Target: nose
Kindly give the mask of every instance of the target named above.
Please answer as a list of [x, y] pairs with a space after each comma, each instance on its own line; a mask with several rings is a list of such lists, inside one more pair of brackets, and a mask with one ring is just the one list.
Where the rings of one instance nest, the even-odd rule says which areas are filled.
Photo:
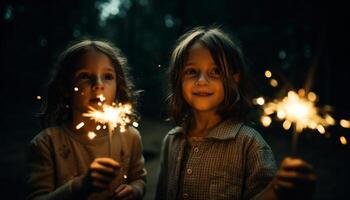
[[196, 82], [197, 85], [205, 85], [209, 83], [209, 80], [206, 74], [204, 73], [200, 73]]
[[104, 89], [104, 85], [103, 82], [100, 77], [96, 77], [96, 78], [93, 83], [92, 85], [92, 89], [95, 90], [102, 90]]

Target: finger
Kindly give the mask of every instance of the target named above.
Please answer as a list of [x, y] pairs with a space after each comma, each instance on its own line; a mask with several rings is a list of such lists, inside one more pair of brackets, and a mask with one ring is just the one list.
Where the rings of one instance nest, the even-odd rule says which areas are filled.
[[107, 183], [112, 181], [115, 177], [114, 175], [106, 175], [102, 173], [98, 172], [92, 172], [90, 176], [92, 180], [96, 181], [105, 182]]
[[280, 180], [276, 180], [276, 184], [275, 182], [276, 186], [275, 187], [279, 189], [287, 189], [289, 190], [294, 188], [296, 186], [291, 182]]
[[116, 161], [110, 158], [100, 157], [102, 158], [96, 158], [95, 161], [100, 164], [104, 166], [109, 167], [115, 169], [119, 169], [120, 167], [120, 166], [119, 162]]
[[110, 166], [101, 165], [101, 164], [97, 162], [93, 162], [90, 166], [90, 170], [92, 171], [96, 171], [97, 172], [102, 173], [108, 176], [111, 176], [116, 174], [118, 170], [114, 168], [108, 167]]
[[117, 197], [121, 199], [125, 199], [132, 196], [133, 192], [133, 189], [129, 186], [127, 184], [127, 186], [123, 188], [120, 192], [117, 193]]
[[93, 181], [91, 184], [93, 192], [94, 191], [100, 191], [105, 190], [109, 188], [109, 184], [101, 183], [103, 182]]
[[288, 157], [284, 159], [281, 164], [281, 168], [285, 170], [296, 170], [302, 173], [308, 173], [312, 171], [313, 169], [312, 165], [300, 159], [296, 158], [290, 158]]
[[122, 184], [116, 189], [115, 189], [114, 193], [117, 194], [121, 192], [127, 185], [126, 184]]

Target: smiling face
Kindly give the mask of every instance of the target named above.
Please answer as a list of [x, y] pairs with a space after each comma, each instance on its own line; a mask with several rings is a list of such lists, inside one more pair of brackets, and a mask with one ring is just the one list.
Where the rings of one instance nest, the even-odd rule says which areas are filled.
[[189, 50], [189, 54], [184, 67], [182, 75], [182, 90], [183, 96], [186, 102], [191, 106], [194, 111], [198, 113], [205, 112], [211, 112], [215, 113], [220, 105], [224, 99], [224, 89], [221, 74], [219, 69], [214, 62], [210, 52], [207, 48], [202, 45], [196, 42]]
[[[79, 67], [74, 74], [73, 79], [73, 85], [71, 99], [71, 104], [72, 108], [73, 116], [81, 116], [82, 113], [86, 113], [89, 109], [90, 106], [96, 109], [101, 109], [101, 107], [97, 104], [103, 100], [103, 103], [110, 105], [115, 101], [116, 97], [116, 92], [117, 86], [115, 69], [109, 57], [102, 53], [95, 50], [90, 50], [82, 56], [79, 63]], [[101, 94], [106, 99], [101, 99]]]

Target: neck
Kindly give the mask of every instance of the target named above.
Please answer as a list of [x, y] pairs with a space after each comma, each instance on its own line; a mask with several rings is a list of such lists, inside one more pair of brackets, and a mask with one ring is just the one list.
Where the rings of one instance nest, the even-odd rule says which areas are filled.
[[214, 113], [201, 113], [195, 112], [194, 114], [195, 124], [193, 128], [190, 132], [190, 136], [197, 137], [202, 137], [206, 135], [209, 131], [222, 121], [221, 117], [218, 114]]

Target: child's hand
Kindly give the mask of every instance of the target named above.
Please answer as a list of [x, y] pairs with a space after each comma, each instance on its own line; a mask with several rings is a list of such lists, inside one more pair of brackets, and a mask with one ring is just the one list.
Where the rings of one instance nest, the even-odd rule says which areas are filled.
[[281, 199], [311, 199], [315, 190], [316, 176], [311, 165], [303, 160], [296, 158], [290, 158], [288, 157], [283, 160], [275, 178], [273, 185], [275, 191], [277, 196]]
[[129, 185], [125, 184], [121, 184], [114, 192], [113, 197], [114, 200], [133, 200], [138, 199], [139, 196], [136, 190], [136, 189]]
[[73, 183], [73, 191], [75, 187], [77, 189], [75, 190], [85, 191], [86, 193], [95, 192], [99, 192], [103, 190], [108, 189], [112, 181], [116, 176], [120, 168], [120, 164], [116, 161], [110, 158], [96, 158], [91, 164], [87, 173], [81, 177], [77, 178]]

